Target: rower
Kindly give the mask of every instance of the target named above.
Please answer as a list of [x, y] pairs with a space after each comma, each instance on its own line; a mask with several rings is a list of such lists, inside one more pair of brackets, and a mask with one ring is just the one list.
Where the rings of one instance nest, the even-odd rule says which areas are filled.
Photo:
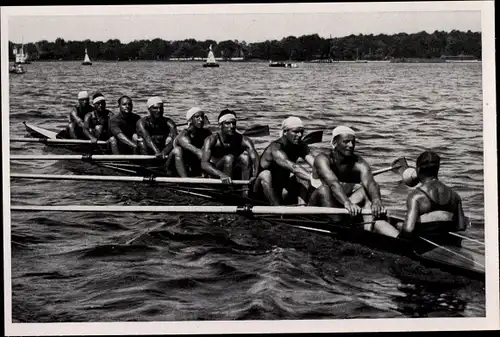
[[[406, 201], [407, 207], [407, 211], [405, 221], [397, 224], [398, 229], [386, 234], [395, 237], [411, 237], [415, 234], [425, 236], [432, 235], [439, 236], [448, 232], [463, 231], [467, 228], [468, 221], [463, 212], [462, 203], [460, 196], [448, 186], [438, 179], [438, 173], [440, 166], [440, 159], [439, 155], [432, 151], [425, 151], [418, 156], [416, 163], [416, 177], [422, 184], [409, 194]], [[411, 185], [408, 181], [404, 180], [407, 184]], [[376, 223], [376, 228], [380, 224]]]
[[[284, 204], [297, 204], [299, 195], [301, 196], [303, 200], [307, 200], [307, 192], [309, 188], [310, 173], [301, 165], [297, 162], [300, 157], [312, 168], [314, 160], [308, 145], [302, 142], [304, 131], [304, 125], [300, 118], [296, 117], [289, 117], [282, 122], [281, 136], [270, 144], [263, 152], [260, 159], [260, 172], [253, 187], [254, 197], [259, 199], [263, 197], [273, 206]], [[284, 189], [287, 195], [285, 201], [283, 197]]]
[[113, 154], [132, 154], [136, 153], [138, 147], [137, 143], [136, 126], [137, 122], [140, 118], [140, 116], [132, 112], [133, 108], [133, 104], [132, 100], [129, 96], [123, 95], [118, 100], [119, 113], [111, 117], [109, 121], [109, 129], [111, 136], [108, 141], [110, 145]]
[[[369, 164], [359, 155], [354, 153], [356, 140], [355, 133], [351, 128], [344, 126], [338, 126], [333, 130], [331, 142], [332, 149], [327, 153], [321, 153], [315, 157], [311, 178], [311, 185], [315, 189], [310, 196], [309, 205], [328, 207], [345, 207], [351, 216], [358, 216], [362, 210], [360, 206], [366, 209], [371, 208], [373, 217], [377, 218], [386, 211], [382, 203], [379, 186], [375, 181]], [[372, 223], [364, 224], [365, 230], [372, 230]], [[372, 216], [364, 217], [364, 221], [373, 221]]]
[[109, 118], [114, 115], [110, 110], [106, 109], [106, 102], [105, 98], [102, 93], [98, 93], [93, 94], [92, 101], [94, 106], [94, 110], [86, 114], [84, 122], [84, 133], [91, 133], [86, 136], [94, 142], [98, 140], [102, 140], [107, 141], [109, 138]]
[[202, 172], [201, 167], [202, 149], [205, 139], [213, 133], [204, 126], [209, 123], [204, 111], [198, 107], [192, 107], [186, 114], [186, 119], [188, 123], [188, 127], [180, 132], [179, 136], [174, 141], [174, 149], [172, 152], [175, 159], [175, 166], [177, 173], [180, 177], [197, 176], [201, 176]]
[[91, 136], [87, 129], [84, 128], [84, 120], [86, 115], [90, 112], [94, 110], [94, 107], [90, 105], [90, 100], [87, 91], [80, 91], [77, 96], [78, 102], [71, 111], [69, 115], [69, 123], [66, 129], [68, 134], [70, 138], [75, 139], [91, 139]]
[[147, 106], [149, 113], [149, 115], [143, 117], [138, 120], [137, 125], [138, 144], [141, 154], [153, 154], [162, 158], [166, 158], [173, 148], [173, 141], [177, 135], [176, 123], [171, 119], [164, 116], [164, 105], [162, 99], [159, 97], [155, 96], [147, 99]]
[[[258, 172], [259, 160], [259, 156], [252, 141], [247, 137], [236, 131], [236, 125], [237, 121], [235, 112], [226, 108], [218, 115], [218, 122], [220, 126], [220, 131], [207, 137], [204, 143], [202, 150], [201, 167], [204, 172], [210, 176], [217, 177], [221, 179], [224, 184], [231, 184], [233, 179], [238, 176], [244, 180], [250, 180], [252, 184]], [[244, 191], [244, 197], [249, 191]], [[235, 168], [239, 169], [238, 173]]]

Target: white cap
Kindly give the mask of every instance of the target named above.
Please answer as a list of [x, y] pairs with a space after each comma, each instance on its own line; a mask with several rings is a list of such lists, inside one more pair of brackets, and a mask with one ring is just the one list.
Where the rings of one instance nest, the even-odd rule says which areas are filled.
[[157, 96], [152, 96], [154, 97], [150, 97], [147, 101], [147, 108], [149, 108], [154, 105], [158, 103], [163, 103], [162, 99], [161, 98]]
[[186, 116], [186, 120], [189, 121], [196, 113], [204, 111], [201, 108], [197, 107], [193, 107], [187, 111]]
[[297, 117], [292, 116], [287, 118], [282, 122], [282, 130], [286, 130], [294, 128], [303, 128], [304, 126], [304, 125], [301, 119]]
[[355, 132], [350, 128], [346, 126], [339, 126], [335, 128], [334, 128], [332, 132], [332, 141], [337, 136], [343, 134], [349, 134], [355, 136]]
[[89, 98], [88, 92], [86, 91], [80, 91], [78, 94], [78, 99], [85, 99]]

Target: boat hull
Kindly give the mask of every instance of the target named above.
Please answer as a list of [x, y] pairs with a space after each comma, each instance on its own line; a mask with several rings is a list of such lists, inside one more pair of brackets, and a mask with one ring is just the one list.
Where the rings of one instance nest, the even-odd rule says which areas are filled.
[[215, 63], [204, 63], [203, 66], [205, 68], [214, 68], [219, 67], [219, 64]]

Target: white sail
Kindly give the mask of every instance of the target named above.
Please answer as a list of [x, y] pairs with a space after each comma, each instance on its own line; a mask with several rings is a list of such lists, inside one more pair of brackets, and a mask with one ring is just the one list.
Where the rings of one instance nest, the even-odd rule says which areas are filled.
[[210, 45], [209, 50], [210, 50], [208, 54], [207, 61], [205, 62], [210, 63], [216, 63], [215, 57], [212, 51], [212, 45]]
[[89, 57], [87, 52], [87, 48], [85, 48], [85, 55], [83, 63], [88, 64], [92, 63], [91, 62], [90, 58]]

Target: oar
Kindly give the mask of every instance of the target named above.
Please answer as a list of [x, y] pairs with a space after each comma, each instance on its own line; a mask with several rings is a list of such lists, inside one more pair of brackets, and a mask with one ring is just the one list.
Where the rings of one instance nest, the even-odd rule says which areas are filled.
[[391, 166], [373, 171], [372, 174], [372, 175], [376, 175], [390, 171], [392, 171], [396, 173], [399, 173], [399, 169], [403, 167], [406, 163], [406, 169], [408, 166], [404, 157], [402, 157], [397, 159], [392, 162]]
[[12, 160], [86, 160], [90, 161], [94, 160], [115, 161], [144, 160], [154, 160], [158, 158], [153, 155], [92, 155], [88, 154], [86, 155], [11, 155], [10, 158]]
[[[198, 184], [221, 185], [223, 184], [220, 179], [200, 178], [165, 177], [150, 177], [128, 176], [109, 176], [87, 175], [60, 175], [38, 174], [19, 174], [13, 173], [9, 176], [12, 178], [27, 179], [37, 179], [60, 180], [77, 180], [102, 181], [125, 182], [150, 182], [161, 183], [184, 184]], [[233, 180], [231, 185], [248, 185], [250, 181], [246, 180]]]
[[314, 131], [304, 136], [302, 140], [305, 144], [311, 144], [320, 143], [322, 142], [323, 134], [323, 130], [317, 130], [319, 131]]
[[260, 137], [269, 136], [270, 134], [269, 126], [267, 125], [255, 125], [246, 129], [241, 133], [244, 135], [250, 137]]
[[[160, 213], [200, 213], [233, 214], [251, 214], [255, 215], [260, 214], [287, 215], [345, 215], [349, 214], [347, 209], [343, 208], [335, 208], [311, 206], [306, 207], [296, 206], [198, 206], [122, 206], [73, 205], [49, 206], [27, 205], [12, 205], [10, 210], [17, 211], [42, 211], [75, 212], [137, 212]], [[371, 215], [371, 210], [367, 209], [363, 209], [361, 214], [366, 215]]]
[[[93, 144], [91, 140], [69, 139], [62, 139], [56, 138], [58, 139], [46, 138], [11, 138], [10, 141], [13, 142], [24, 142], [39, 143], [43, 143], [47, 144], [49, 143], [66, 144], [70, 145], [75, 144], [87, 144], [91, 145]], [[107, 145], [107, 141], [97, 141], [98, 146], [99, 145]]]

